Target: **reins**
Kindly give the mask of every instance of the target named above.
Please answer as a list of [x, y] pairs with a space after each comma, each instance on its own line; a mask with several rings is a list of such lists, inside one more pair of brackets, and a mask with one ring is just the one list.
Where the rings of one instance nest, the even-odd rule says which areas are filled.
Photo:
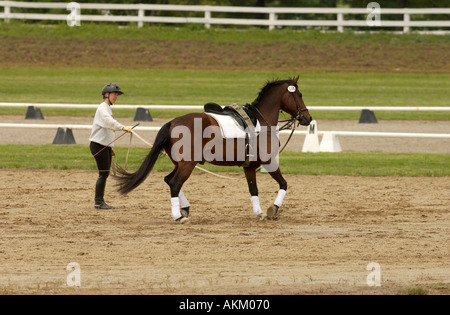
[[[291, 139], [297, 127], [294, 120], [293, 122], [292, 120], [292, 128], [291, 128], [292, 130], [286, 142], [282, 148], [279, 152], [281, 154], [287, 146]], [[284, 129], [279, 129], [282, 130]], [[288, 129], [287, 127], [286, 129]]]

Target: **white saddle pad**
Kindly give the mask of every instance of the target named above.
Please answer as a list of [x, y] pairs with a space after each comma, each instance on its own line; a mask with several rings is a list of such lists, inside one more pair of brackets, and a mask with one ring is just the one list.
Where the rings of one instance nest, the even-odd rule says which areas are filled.
[[[239, 139], [246, 138], [246, 133], [236, 121], [231, 116], [214, 114], [215, 113], [204, 113], [214, 118], [217, 122], [219, 124], [222, 136], [225, 139], [234, 139], [238, 138]], [[258, 134], [261, 130], [261, 127], [259, 121], [257, 121], [257, 125], [254, 131]]]

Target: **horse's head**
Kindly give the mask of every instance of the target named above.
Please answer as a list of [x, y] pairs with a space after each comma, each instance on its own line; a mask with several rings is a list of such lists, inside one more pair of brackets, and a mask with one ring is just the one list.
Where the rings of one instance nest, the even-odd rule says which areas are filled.
[[298, 88], [298, 84], [299, 76], [283, 84], [284, 90], [282, 91], [281, 104], [281, 109], [291, 115], [293, 119], [297, 120], [300, 124], [304, 126], [308, 126], [312, 120], [308, 110], [302, 99], [302, 94]]

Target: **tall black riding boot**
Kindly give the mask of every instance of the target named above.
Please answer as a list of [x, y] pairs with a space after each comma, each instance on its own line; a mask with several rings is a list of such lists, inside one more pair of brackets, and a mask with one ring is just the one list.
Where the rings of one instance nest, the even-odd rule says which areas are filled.
[[95, 209], [107, 210], [114, 209], [114, 207], [107, 205], [104, 200], [104, 194], [106, 186], [106, 183], [107, 177], [103, 176], [99, 176], [97, 182], [96, 181], [95, 194]]

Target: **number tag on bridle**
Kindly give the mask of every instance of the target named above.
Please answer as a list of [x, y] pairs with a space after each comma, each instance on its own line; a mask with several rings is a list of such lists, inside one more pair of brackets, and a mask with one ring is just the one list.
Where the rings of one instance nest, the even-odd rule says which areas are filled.
[[292, 93], [294, 93], [296, 91], [296, 87], [292, 85], [288, 87], [288, 91]]

